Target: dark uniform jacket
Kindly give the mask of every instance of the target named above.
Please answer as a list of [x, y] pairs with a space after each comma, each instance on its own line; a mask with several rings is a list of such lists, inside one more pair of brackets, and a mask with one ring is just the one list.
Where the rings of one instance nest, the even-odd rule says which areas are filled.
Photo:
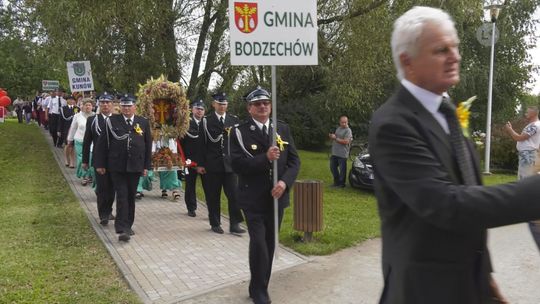
[[[199, 130], [199, 126], [193, 117], [191, 117], [190, 120], [188, 132], [181, 140], [180, 143], [184, 152], [185, 158], [186, 160], [191, 159], [189, 160], [195, 161], [198, 154], [198, 144]], [[202, 124], [202, 120], [198, 123]]]
[[[402, 88], [373, 114], [369, 135], [370, 154], [374, 164], [376, 194], [381, 222], [383, 250], [382, 260], [384, 287], [380, 303], [397, 304], [465, 304], [492, 303], [488, 285], [491, 266], [486, 243], [486, 229], [540, 218], [540, 204], [532, 203], [531, 198], [540, 197], [540, 177], [533, 177], [517, 183], [489, 187], [475, 186], [464, 186], [450, 143], [450, 138], [435, 119], [410, 92]], [[481, 179], [478, 160], [470, 143], [469, 148], [479, 183]]]
[[[267, 158], [266, 153], [271, 145], [272, 127], [270, 127], [268, 141], [265, 141], [261, 131], [254, 121], [250, 118], [231, 131], [231, 156], [233, 171], [239, 175], [238, 198], [240, 208], [254, 212], [261, 212], [272, 210], [273, 202], [271, 191], [273, 187], [272, 168], [272, 164]], [[279, 208], [286, 208], [289, 204], [289, 192], [293, 185], [299, 172], [300, 164], [300, 160], [287, 124], [278, 121], [277, 133], [286, 144], [283, 144], [283, 149], [278, 160], [278, 180], [284, 181], [287, 186], [285, 191], [279, 200]]]
[[100, 135], [105, 129], [105, 120], [102, 114], [97, 114], [92, 116], [87, 119], [85, 132], [84, 136], [83, 143], [82, 164], [83, 163], [89, 164], [90, 154], [91, 145], [94, 144], [94, 147], [92, 151], [92, 163], [95, 162], [95, 155], [96, 151], [95, 147], [97, 143], [98, 139]]
[[[148, 121], [145, 118], [135, 115], [131, 127], [126, 123], [123, 115], [114, 115], [109, 118], [110, 125], [101, 134], [98, 139], [94, 154], [95, 158], [94, 163], [94, 168], [105, 168], [109, 171], [114, 172], [143, 172], [144, 169], [151, 170], [151, 164], [152, 136]], [[136, 132], [137, 127], [141, 129], [142, 135]], [[118, 137], [127, 137], [119, 140]]]
[[232, 172], [232, 170], [228, 156], [228, 144], [229, 140], [228, 135], [230, 128], [239, 123], [238, 117], [227, 113], [224, 122], [224, 128], [218, 119], [216, 114], [213, 112], [204, 117], [199, 125], [198, 152], [196, 159], [198, 166], [204, 167], [207, 172]]
[[60, 108], [60, 115], [58, 123], [58, 132], [60, 132], [64, 133], [66, 137], [70, 127], [73, 120], [73, 116], [80, 111], [79, 107], [75, 106], [74, 106], [70, 110], [69, 106], [64, 106]]

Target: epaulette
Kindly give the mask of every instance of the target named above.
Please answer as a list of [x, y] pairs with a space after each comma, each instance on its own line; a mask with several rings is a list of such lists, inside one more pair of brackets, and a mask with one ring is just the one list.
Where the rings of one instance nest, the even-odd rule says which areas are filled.
[[227, 115], [230, 115], [231, 117], [238, 118], [238, 116], [235, 116], [237, 115], [227, 113]]

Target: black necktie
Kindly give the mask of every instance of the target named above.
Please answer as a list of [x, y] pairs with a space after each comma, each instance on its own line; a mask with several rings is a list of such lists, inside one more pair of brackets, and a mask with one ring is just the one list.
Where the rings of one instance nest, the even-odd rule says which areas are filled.
[[224, 125], [224, 120], [223, 116], [220, 116], [220, 122], [223, 127]]
[[127, 124], [130, 126], [131, 126], [131, 121], [132, 123], [131, 119], [127, 118], [129, 119], [126, 119]]
[[455, 153], [458, 166], [461, 172], [463, 184], [468, 185], [478, 185], [478, 182], [474, 173], [471, 156], [468, 150], [457, 118], [455, 106], [446, 98], [444, 98], [439, 108], [439, 110], [445, 117], [447, 121], [450, 132], [450, 141]]
[[263, 137], [265, 140], [265, 142], [268, 142], [269, 138], [266, 125], [263, 125], [262, 129]]

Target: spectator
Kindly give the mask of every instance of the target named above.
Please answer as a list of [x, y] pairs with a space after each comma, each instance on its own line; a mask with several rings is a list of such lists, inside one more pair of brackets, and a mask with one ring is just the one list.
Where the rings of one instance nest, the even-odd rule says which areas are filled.
[[29, 124], [31, 120], [32, 116], [32, 106], [31, 102], [27, 101], [23, 103], [23, 111], [26, 124]]
[[[511, 123], [507, 122], [505, 128], [513, 140], [517, 141], [516, 147], [518, 151], [518, 180], [535, 174], [535, 164], [539, 146], [540, 144], [540, 120], [538, 119], [539, 109], [535, 106], [529, 106], [525, 114], [525, 117], [528, 123], [519, 135], [513, 128]], [[540, 223], [537, 221], [532, 221], [528, 224], [538, 248], [540, 248]]]
[[332, 141], [332, 154], [330, 160], [330, 169], [334, 179], [333, 187], [345, 187], [347, 167], [347, 159], [349, 156], [350, 148], [350, 144], [352, 140], [352, 132], [348, 125], [348, 117], [342, 114], [339, 118], [339, 126], [334, 133], [330, 133], [329, 137]]

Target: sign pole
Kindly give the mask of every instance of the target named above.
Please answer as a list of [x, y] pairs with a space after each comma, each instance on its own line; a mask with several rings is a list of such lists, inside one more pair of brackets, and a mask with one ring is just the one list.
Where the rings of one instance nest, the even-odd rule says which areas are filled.
[[[277, 77], [276, 66], [272, 64], [271, 68], [272, 88], [272, 121], [273, 125], [272, 132], [272, 146], [277, 146], [277, 86], [276, 81]], [[278, 250], [279, 248], [279, 204], [278, 199], [274, 198], [274, 218], [275, 244], [274, 257], [276, 260], [279, 256]], [[278, 160], [273, 160], [273, 186], [277, 185], [278, 179]]]
[[486, 134], [485, 157], [485, 167], [484, 174], [490, 174], [490, 160], [491, 138], [492, 100], [493, 80], [494, 60], [495, 54], [494, 49], [495, 51], [495, 38], [496, 24], [497, 23], [493, 22], [491, 37], [491, 49], [490, 66], [489, 77], [488, 100], [487, 108], [486, 129]]

